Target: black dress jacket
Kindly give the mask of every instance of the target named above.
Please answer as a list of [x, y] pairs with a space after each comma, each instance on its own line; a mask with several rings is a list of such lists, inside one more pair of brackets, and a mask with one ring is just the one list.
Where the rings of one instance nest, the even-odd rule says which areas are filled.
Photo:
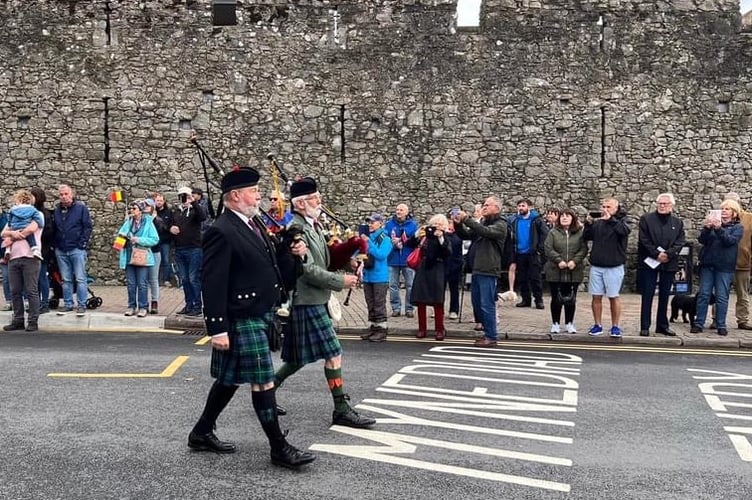
[[295, 272], [295, 257], [284, 249], [277, 248], [269, 238], [264, 227], [257, 222], [255, 223], [260, 232], [256, 234], [246, 221], [230, 210], [225, 210], [207, 230], [203, 237], [202, 286], [202, 295], [204, 306], [204, 319], [208, 335], [212, 335], [229, 331], [233, 320], [264, 316], [280, 303], [284, 296], [283, 274]]

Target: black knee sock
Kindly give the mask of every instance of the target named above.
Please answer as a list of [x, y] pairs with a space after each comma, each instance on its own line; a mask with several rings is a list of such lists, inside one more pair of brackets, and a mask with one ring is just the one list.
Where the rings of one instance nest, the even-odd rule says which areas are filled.
[[239, 386], [226, 386], [221, 384], [216, 380], [209, 392], [204, 410], [199, 420], [194, 427], [193, 432], [202, 435], [212, 431], [217, 419], [220, 414], [231, 400]]
[[252, 403], [261, 425], [272, 447], [278, 446], [284, 442], [284, 435], [279, 426], [276, 408], [276, 401], [274, 389], [270, 389], [263, 391], [256, 391], [252, 392]]

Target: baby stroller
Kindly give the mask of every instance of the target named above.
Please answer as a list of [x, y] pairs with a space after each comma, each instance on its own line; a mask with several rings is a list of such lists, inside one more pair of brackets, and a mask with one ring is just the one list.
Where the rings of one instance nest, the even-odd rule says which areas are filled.
[[[52, 292], [49, 302], [49, 309], [57, 309], [63, 297], [63, 292], [62, 285], [63, 281], [55, 259], [50, 259], [48, 266], [48, 272], [51, 292]], [[86, 308], [92, 310], [96, 309], [103, 304], [102, 298], [96, 296], [88, 285], [94, 282], [95, 278], [87, 275], [87, 285], [88, 297], [86, 301]], [[74, 280], [74, 284], [73, 294], [76, 295], [77, 284]]]

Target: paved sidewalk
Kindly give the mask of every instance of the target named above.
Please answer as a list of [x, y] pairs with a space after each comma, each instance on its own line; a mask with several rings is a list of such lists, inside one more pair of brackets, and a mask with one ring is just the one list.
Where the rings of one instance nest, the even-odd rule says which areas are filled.
[[[535, 340], [573, 342], [599, 342], [615, 344], [637, 344], [682, 346], [707, 346], [729, 348], [752, 348], [752, 332], [737, 329], [734, 313], [735, 298], [732, 294], [728, 318], [729, 333], [728, 337], [720, 337], [712, 330], [706, 328], [704, 334], [689, 334], [689, 325], [680, 322], [671, 325], [678, 337], [667, 337], [655, 334], [653, 325], [650, 337], [639, 337], [639, 319], [640, 297], [635, 294], [622, 295], [622, 329], [625, 335], [620, 339], [612, 339], [606, 334], [592, 338], [586, 333], [592, 322], [590, 307], [590, 297], [585, 293], [580, 292], [575, 323], [580, 333], [553, 335], [549, 333], [550, 324], [549, 297], [545, 297], [547, 309], [517, 308], [510, 304], [499, 305], [497, 309], [500, 319], [499, 337], [511, 340]], [[160, 292], [159, 315], [150, 315], [145, 318], [126, 317], [122, 314], [126, 311], [126, 286], [94, 286], [90, 288], [94, 295], [102, 298], [103, 305], [80, 318], [71, 313], [60, 317], [53, 311], [40, 317], [40, 330], [59, 329], [76, 331], [81, 330], [156, 331], [165, 329], [197, 332], [203, 330], [203, 322], [198, 318], [188, 318], [174, 314], [183, 307], [183, 295], [181, 290], [173, 287], [163, 287]], [[358, 289], [352, 292], [349, 306], [342, 306], [343, 317], [338, 326], [340, 333], [362, 333], [367, 327], [367, 312], [362, 290]], [[447, 337], [473, 338], [476, 334], [473, 329], [470, 293], [465, 291], [461, 321], [446, 319]], [[417, 329], [417, 318], [389, 318], [389, 335], [414, 335]], [[608, 301], [604, 299], [604, 331], [611, 327]], [[12, 313], [5, 311], [0, 313], [0, 322], [7, 325]], [[429, 339], [433, 322], [429, 307]], [[337, 294], [343, 304], [346, 292]]]

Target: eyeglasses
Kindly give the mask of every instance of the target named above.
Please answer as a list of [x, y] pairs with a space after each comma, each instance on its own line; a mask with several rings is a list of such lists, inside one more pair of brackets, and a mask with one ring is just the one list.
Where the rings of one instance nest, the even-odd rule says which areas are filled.
[[669, 206], [673, 204], [670, 202], [657, 202], [657, 205], [664, 206]]

